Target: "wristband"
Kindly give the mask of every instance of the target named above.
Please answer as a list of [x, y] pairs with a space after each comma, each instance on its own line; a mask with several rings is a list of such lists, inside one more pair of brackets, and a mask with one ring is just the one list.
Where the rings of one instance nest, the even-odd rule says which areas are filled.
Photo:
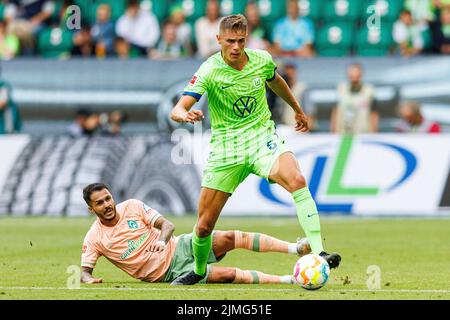
[[162, 240], [159, 240], [155, 243], [161, 245], [165, 247], [166, 246], [166, 242]]

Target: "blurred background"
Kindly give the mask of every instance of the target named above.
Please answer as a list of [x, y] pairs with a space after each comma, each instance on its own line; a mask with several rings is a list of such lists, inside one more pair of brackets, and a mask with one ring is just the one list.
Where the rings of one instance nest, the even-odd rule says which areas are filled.
[[[149, 0], [1, 0], [0, 5], [0, 215], [88, 215], [80, 193], [83, 186], [94, 181], [109, 183], [118, 201], [133, 197], [146, 201], [159, 210], [179, 215], [195, 212], [204, 162], [173, 164], [174, 130], [180, 128], [193, 132], [193, 126], [175, 124], [167, 117], [187, 83], [203, 61], [220, 49], [215, 39], [221, 16], [238, 13], [245, 14], [249, 23], [248, 48], [268, 50], [311, 121], [311, 134], [295, 135], [291, 108], [268, 90], [268, 103], [278, 128], [298, 157], [322, 212], [365, 215], [448, 215], [450, 204], [449, 160], [450, 156], [450, 0], [169, 0], [165, 1]], [[225, 214], [241, 214], [296, 215], [286, 193], [253, 176], [242, 185], [225, 209]], [[209, 138], [207, 133], [181, 143], [188, 152], [195, 153], [196, 145], [206, 146]], [[197, 105], [207, 113], [207, 96]], [[206, 119], [201, 132], [209, 127]]]

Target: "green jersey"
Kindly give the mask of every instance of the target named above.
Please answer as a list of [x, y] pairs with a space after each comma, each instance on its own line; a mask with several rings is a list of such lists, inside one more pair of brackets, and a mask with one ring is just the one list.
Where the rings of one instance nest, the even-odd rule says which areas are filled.
[[199, 100], [203, 94], [207, 92], [212, 134], [212, 139], [226, 135], [230, 137], [244, 134], [249, 129], [257, 129], [268, 125], [271, 121], [271, 115], [266, 98], [265, 82], [274, 79], [276, 66], [270, 54], [262, 50], [254, 50], [246, 48], [245, 52], [248, 57], [248, 61], [243, 70], [239, 71], [231, 67], [224, 61], [220, 52], [216, 53], [203, 63], [185, 88], [183, 95], [190, 95]]

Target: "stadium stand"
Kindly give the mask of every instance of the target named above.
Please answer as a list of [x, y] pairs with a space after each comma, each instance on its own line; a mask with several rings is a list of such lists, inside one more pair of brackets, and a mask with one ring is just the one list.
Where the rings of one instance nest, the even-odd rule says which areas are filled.
[[70, 31], [57, 27], [53, 28], [47, 28], [40, 32], [38, 40], [38, 49], [40, 53], [43, 57], [50, 58], [69, 58], [72, 48], [73, 48], [72, 35]]
[[322, 12], [324, 1], [325, 0], [301, 0], [299, 1], [300, 13], [301, 15], [309, 17], [317, 24], [322, 17]]
[[350, 22], [340, 22], [328, 23], [319, 30], [316, 42], [316, 47], [317, 51], [320, 56], [346, 56], [350, 54], [352, 49], [354, 34], [354, 28]]
[[163, 22], [168, 18], [169, 12], [169, 2], [165, 1], [151, 0], [140, 0], [142, 10], [143, 9], [152, 12], [157, 18], [161, 26]]
[[383, 56], [389, 54], [390, 50], [393, 46], [392, 31], [392, 23], [386, 22], [387, 23], [382, 23], [380, 28], [372, 28], [374, 29], [366, 28], [361, 28], [358, 33], [356, 39], [356, 55], [361, 56]]
[[[316, 36], [313, 45], [319, 55], [328, 56], [358, 55], [371, 56], [381, 56], [398, 53], [392, 49], [392, 26], [398, 19], [401, 11], [406, 9], [411, 11], [415, 20], [421, 27], [424, 46], [421, 54], [429, 54], [433, 49], [433, 38], [429, 27], [439, 16], [438, 12], [448, 4], [444, 0], [439, 7], [435, 4], [427, 6], [413, 0], [298, 0], [301, 15], [309, 18], [313, 21]], [[222, 17], [229, 14], [244, 13], [248, 3], [252, 2], [256, 4], [259, 12], [266, 39], [271, 43], [275, 24], [286, 15], [286, 1], [268, 0], [171, 0], [164, 1], [149, 0], [139, 0], [141, 9], [153, 13], [159, 22], [160, 30], [175, 8], [180, 8], [183, 12], [186, 21], [194, 31], [195, 22], [200, 18], [205, 16], [208, 1], [218, 1]], [[41, 38], [48, 38], [48, 28], [58, 26], [65, 29], [65, 21], [70, 15], [63, 10], [73, 4], [80, 7], [83, 28], [88, 31], [96, 21], [96, 10], [100, 4], [108, 4], [111, 8], [112, 21], [115, 23], [120, 16], [124, 14], [126, 8], [127, 0], [66, 0], [64, 1], [53, 1], [54, 5], [53, 14], [46, 22], [43, 29], [34, 34], [36, 46], [33, 54], [39, 54], [45, 57], [66, 58], [67, 54], [46, 53], [47, 48], [53, 52], [53, 46], [37, 45], [42, 42]], [[13, 0], [0, 2], [0, 20], [6, 19], [5, 13], [11, 18], [14, 14], [12, 8], [17, 1]], [[94, 56], [95, 50], [78, 50], [77, 45], [70, 55]], [[191, 32], [190, 56], [197, 54], [197, 46], [195, 32]], [[129, 54], [124, 56], [134, 57], [146, 54], [137, 54], [131, 45]], [[25, 51], [18, 55], [30, 55], [29, 50], [25, 50], [26, 46], [21, 46]], [[382, 28], [379, 32], [367, 29], [380, 28], [380, 24]], [[341, 32], [343, 37], [342, 41], [337, 41]], [[94, 45], [88, 43], [90, 39], [85, 39], [85, 45]], [[115, 55], [123, 57], [116, 50]], [[77, 34], [77, 30], [71, 30], [73, 34]], [[353, 30], [348, 33], [348, 27]], [[65, 50], [71, 49], [65, 45]], [[351, 37], [348, 42], [347, 35]]]
[[328, 0], [323, 3], [324, 7], [323, 16], [324, 20], [328, 22], [350, 22], [355, 24], [361, 16], [361, 6], [362, 2], [359, 0]]
[[379, 14], [382, 21], [394, 22], [398, 17], [402, 9], [404, 4], [404, 0], [363, 0], [362, 13], [362, 19], [365, 20], [375, 13]]
[[221, 14], [224, 15], [237, 14], [245, 12], [245, 9], [248, 1], [246, 0], [220, 0], [220, 6]]

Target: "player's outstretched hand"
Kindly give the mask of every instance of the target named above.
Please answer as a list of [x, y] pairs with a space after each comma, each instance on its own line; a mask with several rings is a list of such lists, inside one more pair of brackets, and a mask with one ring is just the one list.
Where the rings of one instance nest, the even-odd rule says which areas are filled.
[[165, 247], [165, 245], [157, 242], [157, 243], [151, 245], [149, 249], [150, 252], [160, 252], [164, 251]]
[[296, 113], [295, 115], [295, 119], [296, 123], [295, 128], [296, 131], [305, 132], [309, 131], [309, 126], [308, 117], [303, 113]]
[[198, 121], [202, 121], [204, 118], [203, 112], [200, 110], [190, 110], [187, 114], [184, 121], [187, 122], [194, 124], [194, 122]]

